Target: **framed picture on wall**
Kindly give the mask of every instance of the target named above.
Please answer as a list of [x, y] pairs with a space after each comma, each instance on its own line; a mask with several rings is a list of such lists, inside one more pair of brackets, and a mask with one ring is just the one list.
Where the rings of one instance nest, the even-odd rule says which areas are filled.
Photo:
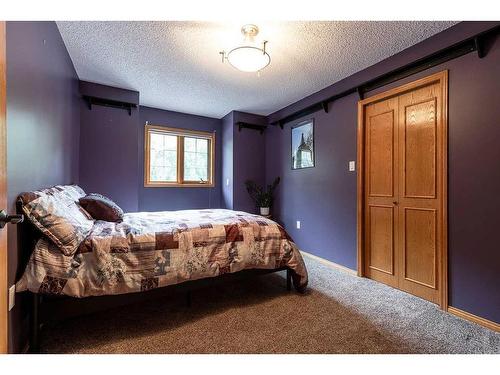
[[300, 169], [314, 167], [315, 163], [314, 156], [314, 123], [313, 118], [295, 125], [291, 129], [291, 161], [292, 169]]

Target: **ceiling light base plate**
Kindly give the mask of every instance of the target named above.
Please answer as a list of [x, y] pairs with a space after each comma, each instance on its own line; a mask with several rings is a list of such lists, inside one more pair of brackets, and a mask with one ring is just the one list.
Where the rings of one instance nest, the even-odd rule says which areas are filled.
[[241, 29], [241, 33], [245, 36], [250, 37], [254, 37], [259, 33], [259, 29], [256, 25], [252, 24], [245, 24]]

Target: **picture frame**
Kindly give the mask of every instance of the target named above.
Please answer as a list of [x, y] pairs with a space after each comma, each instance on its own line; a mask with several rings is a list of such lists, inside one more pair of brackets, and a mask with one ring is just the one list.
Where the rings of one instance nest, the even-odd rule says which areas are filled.
[[314, 119], [308, 119], [297, 124], [291, 127], [291, 169], [294, 170], [310, 168], [315, 167], [314, 137]]

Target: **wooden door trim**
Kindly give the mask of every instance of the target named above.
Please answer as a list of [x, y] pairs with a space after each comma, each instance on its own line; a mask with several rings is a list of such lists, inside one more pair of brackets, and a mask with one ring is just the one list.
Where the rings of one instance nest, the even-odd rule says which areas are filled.
[[364, 122], [365, 114], [365, 108], [369, 104], [385, 100], [412, 90], [440, 82], [442, 93], [443, 149], [443, 162], [440, 172], [443, 178], [442, 189], [442, 200], [441, 213], [442, 217], [441, 250], [440, 280], [441, 290], [440, 307], [446, 311], [448, 307], [448, 223], [447, 219], [448, 209], [448, 189], [447, 189], [448, 169], [448, 69], [375, 95], [358, 102], [357, 150], [357, 267], [357, 275], [363, 277], [366, 273], [364, 267], [364, 232], [365, 228], [364, 224], [365, 204], [364, 200], [365, 186], [364, 166], [365, 150], [365, 126]]
[[408, 91], [425, 86], [439, 82], [447, 83], [448, 69], [440, 72], [428, 76], [394, 88], [372, 96], [365, 99], [359, 101], [358, 104], [365, 106], [368, 104], [388, 99], [389, 98], [400, 95]]
[[[0, 209], [8, 210], [7, 199], [7, 164], [6, 160], [7, 156], [6, 147], [7, 143], [6, 126], [6, 21], [0, 21]], [[7, 292], [8, 288], [7, 237], [7, 227], [2, 228], [2, 243], [0, 243], [0, 354], [8, 353], [8, 315]]]
[[442, 226], [441, 241], [442, 245], [441, 254], [441, 283], [442, 287], [441, 294], [441, 302], [440, 306], [444, 311], [448, 311], [448, 69], [439, 73], [440, 74], [439, 78], [441, 83], [442, 95], [443, 138], [442, 139], [443, 143], [442, 148], [443, 149], [442, 156], [443, 160], [442, 165], [442, 198], [443, 196], [441, 213], [442, 219]]

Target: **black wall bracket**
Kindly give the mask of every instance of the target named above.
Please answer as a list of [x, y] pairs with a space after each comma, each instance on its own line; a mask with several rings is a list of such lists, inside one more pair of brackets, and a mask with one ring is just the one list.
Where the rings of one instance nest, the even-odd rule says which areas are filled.
[[328, 113], [328, 102], [324, 101], [322, 102], [321, 103], [322, 107], [325, 113]]
[[297, 120], [316, 112], [322, 109], [328, 113], [328, 104], [338, 99], [354, 93], [358, 94], [360, 100], [364, 99], [365, 93], [387, 85], [456, 58], [467, 54], [476, 51], [479, 58], [486, 57], [486, 50], [484, 46], [485, 39], [500, 33], [500, 26], [496, 26], [491, 29], [455, 44], [437, 51], [429, 55], [400, 67], [365, 82], [363, 82], [349, 89], [343, 91], [319, 102], [308, 106], [276, 121], [271, 122], [271, 125], [279, 125], [282, 130], [284, 124]]
[[244, 128], [256, 130], [260, 132], [262, 135], [266, 128], [266, 126], [257, 125], [249, 123], [243, 122], [236, 122], [237, 127], [238, 125], [238, 130], [240, 131]]
[[482, 58], [486, 55], [485, 54], [483, 43], [481, 36], [476, 36], [474, 39], [474, 43], [478, 58]]
[[97, 105], [115, 108], [124, 109], [128, 111], [130, 117], [132, 113], [132, 108], [136, 108], [137, 106], [136, 104], [117, 101], [108, 99], [100, 98], [84, 95], [83, 97], [87, 104], [90, 111], [93, 105]]
[[358, 94], [359, 100], [363, 100], [364, 98], [364, 92], [362, 87], [360, 86], [359, 85], [356, 89], [356, 90]]

